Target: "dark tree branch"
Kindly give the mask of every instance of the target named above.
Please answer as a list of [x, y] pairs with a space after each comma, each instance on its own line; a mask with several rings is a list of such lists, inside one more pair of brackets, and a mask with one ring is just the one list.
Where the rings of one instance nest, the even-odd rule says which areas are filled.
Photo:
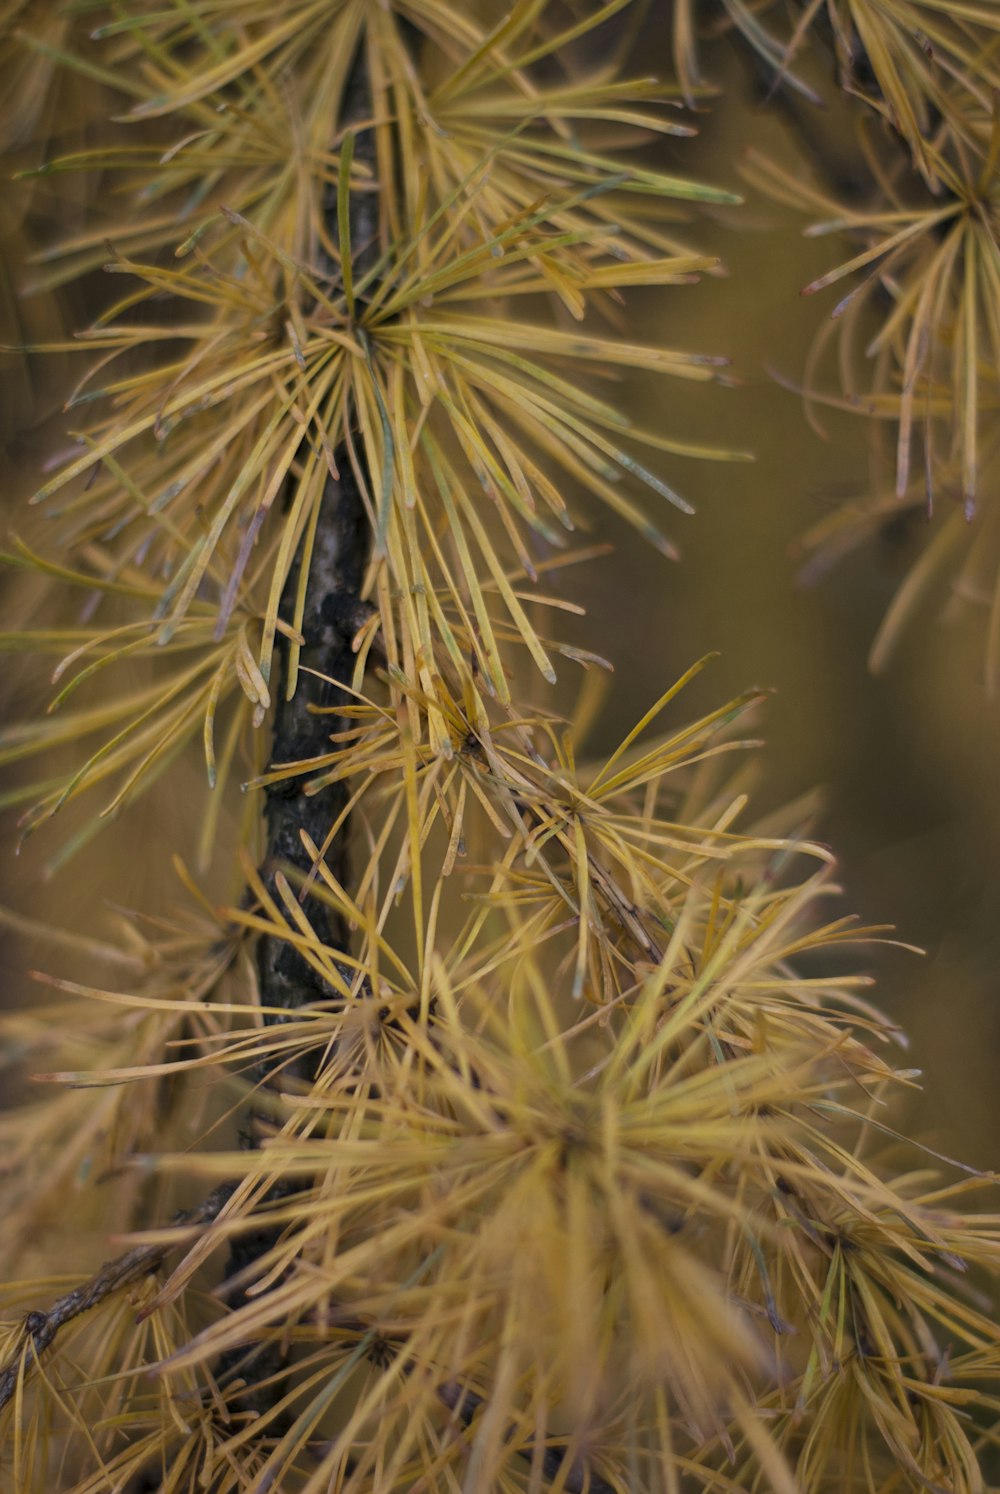
[[[292, 699], [287, 700], [280, 680], [270, 756], [275, 764], [307, 760], [327, 750], [330, 735], [343, 724], [334, 713], [351, 699], [344, 688], [353, 674], [352, 639], [370, 611], [360, 598], [370, 550], [370, 527], [348, 448], [344, 445], [333, 454], [337, 476], [328, 476], [321, 502], [301, 622], [305, 643], [300, 656], [301, 672]], [[266, 791], [267, 857], [262, 871], [270, 885], [282, 862], [309, 871], [301, 837], [304, 830], [316, 845], [323, 845], [330, 825], [345, 807], [348, 791], [345, 785], [329, 785], [322, 795], [306, 796], [301, 777], [269, 785]], [[292, 1009], [333, 995], [300, 954], [284, 941], [264, 937], [257, 948], [262, 1003]], [[374, 169], [375, 149], [372, 129], [362, 127], [370, 114], [370, 93], [363, 44], [347, 78], [341, 124], [360, 122], [354, 156]], [[353, 193], [349, 207], [350, 238], [355, 279], [364, 273], [377, 251], [377, 199], [375, 194]], [[334, 949], [347, 949], [348, 930], [324, 902], [310, 898], [306, 907], [317, 936]], [[349, 867], [346, 826], [326, 858], [337, 880], [347, 886]], [[289, 576], [281, 602], [290, 615], [301, 577], [298, 562]], [[332, 238], [338, 238], [338, 206], [335, 188], [323, 207]], [[289, 642], [281, 638], [275, 656], [283, 676], [287, 673]], [[325, 266], [332, 275], [340, 275], [339, 266]]]
[[215, 1219], [232, 1193], [231, 1184], [223, 1184], [194, 1209], [178, 1213], [174, 1222], [178, 1229], [176, 1238], [162, 1244], [139, 1245], [116, 1259], [103, 1264], [91, 1278], [59, 1299], [48, 1310], [31, 1310], [23, 1320], [21, 1342], [0, 1371], [0, 1411], [14, 1396], [22, 1372], [26, 1375], [50, 1346], [63, 1326], [101, 1303], [109, 1297], [156, 1271], [169, 1253], [190, 1240], [190, 1229], [182, 1227], [206, 1224]]
[[[370, 611], [360, 598], [370, 550], [370, 525], [347, 445], [334, 452], [335, 475], [326, 477], [305, 593], [301, 630], [305, 641], [300, 654], [300, 672], [292, 699], [285, 699], [284, 678], [279, 679], [271, 752], [274, 764], [298, 762], [319, 756], [327, 749], [330, 736], [344, 724], [335, 712], [351, 699], [345, 687], [353, 673], [352, 639]], [[267, 787], [265, 808], [267, 852], [261, 875], [272, 893], [282, 864], [311, 870], [302, 841], [303, 832], [320, 846], [347, 802], [347, 785], [329, 785], [322, 795], [307, 796], [301, 776]], [[293, 1011], [315, 1000], [328, 1000], [337, 995], [290, 943], [278, 937], [263, 936], [256, 947], [261, 1004]], [[282, 1396], [282, 1353], [280, 1345], [267, 1343], [225, 1352], [216, 1371], [221, 1378], [238, 1373], [247, 1384], [238, 1401], [242, 1408], [262, 1412]], [[281, 1232], [267, 1225], [234, 1238], [225, 1275], [239, 1280], [229, 1299], [234, 1310], [246, 1303], [254, 1264], [272, 1249]], [[377, 199], [372, 195], [354, 193], [349, 206], [350, 238], [355, 274], [363, 273], [377, 249]], [[370, 95], [363, 44], [349, 74], [339, 125], [368, 119]], [[308, 898], [304, 907], [317, 936], [333, 950], [347, 950], [349, 933], [345, 923], [322, 899]], [[341, 885], [349, 882], [348, 830], [345, 825], [326, 858]], [[359, 128], [355, 156], [374, 167], [375, 153], [372, 129]], [[289, 616], [299, 587], [301, 562], [295, 563], [282, 596], [282, 608]], [[337, 235], [338, 207], [335, 190], [323, 207], [334, 239]], [[265, 1196], [269, 1203], [295, 1193], [297, 1184], [279, 1182]], [[280, 675], [287, 676], [289, 644], [282, 638], [275, 653]], [[257, 1144], [253, 1129], [244, 1139], [249, 1147]]]
[[[322, 500], [302, 622], [305, 645], [299, 658], [303, 669], [291, 701], [280, 692], [275, 718], [271, 757], [275, 764], [306, 760], [328, 749], [330, 735], [344, 724], [333, 713], [349, 699], [345, 691], [326, 681], [349, 682], [355, 664], [350, 642], [369, 610], [359, 599], [368, 555], [370, 530], [364, 505], [346, 452], [338, 452], [339, 478], [328, 477]], [[324, 843], [330, 824], [342, 812], [347, 796], [346, 786], [331, 784], [322, 794], [306, 796], [302, 777], [270, 785], [266, 791], [267, 860], [261, 871], [273, 891], [273, 877], [283, 863], [311, 870], [300, 838], [305, 831], [317, 846]], [[289, 942], [265, 935], [258, 944], [257, 959], [262, 1004], [291, 1010], [336, 995]], [[306, 910], [316, 934], [333, 949], [347, 949], [347, 928], [323, 900], [310, 898]], [[345, 829], [331, 848], [327, 859], [334, 874], [343, 885], [348, 880], [349, 862]], [[295, 594], [299, 577], [294, 570], [286, 588], [286, 598]], [[287, 669], [287, 643], [283, 642], [279, 657], [282, 670]]]

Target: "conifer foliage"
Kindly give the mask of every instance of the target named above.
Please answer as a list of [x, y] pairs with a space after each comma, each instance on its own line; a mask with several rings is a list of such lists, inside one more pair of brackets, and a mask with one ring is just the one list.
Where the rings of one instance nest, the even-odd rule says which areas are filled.
[[[1000, 1266], [996, 1218], [963, 1207], [983, 1179], [904, 1143], [892, 1123], [900, 1035], [866, 999], [864, 978], [828, 978], [832, 950], [876, 933], [826, 913], [831, 860], [795, 819], [743, 828], [746, 795], [729, 767], [754, 691], [686, 724], [681, 681], [670, 683], [602, 761], [586, 752], [605, 662], [568, 642], [570, 565], [595, 556], [578, 527], [613, 512], [670, 556], [676, 457], [741, 460], [743, 452], [696, 447], [669, 423], [638, 429], [605, 377], [623, 368], [712, 383], [722, 360], [638, 339], [628, 317], [631, 288], [684, 284], [715, 267], [675, 230], [680, 216], [738, 200], [729, 189], [664, 173], [627, 147], [692, 129], [677, 103], [700, 92], [693, 5], [675, 5], [677, 85], [638, 77], [626, 54], [630, 0], [467, 5], [456, 0], [73, 0], [0, 8], [10, 150], [32, 132], [46, 144], [22, 184], [72, 182], [80, 220], [45, 245], [32, 274], [49, 296], [103, 268], [117, 279], [95, 321], [55, 346], [80, 364], [65, 405], [71, 444], [35, 495], [38, 540], [10, 539], [6, 566], [32, 581], [32, 619], [3, 642], [51, 664], [54, 691], [0, 736], [22, 836], [37, 835], [57, 868], [94, 836], [128, 836], [139, 796], [200, 762], [199, 836], [164, 822], [143, 854], [174, 863], [182, 898], [157, 915], [120, 914], [118, 940], [52, 931], [53, 945], [107, 980], [49, 976], [3, 1023], [9, 1048], [42, 1085], [3, 1114], [2, 1480], [19, 1494], [547, 1491], [554, 1494], [982, 1490], [994, 1440], [1000, 1334], [975, 1277]], [[826, 15], [841, 65], [866, 16], [898, 87], [879, 93], [929, 190], [943, 180], [912, 100], [932, 62], [912, 44], [909, 11], [939, 12], [951, 42], [934, 63], [979, 98], [992, 76], [989, 6], [831, 3], [799, 7], [796, 38]], [[978, 275], [951, 351], [966, 395], [997, 348], [996, 298], [974, 220], [949, 200], [935, 220]], [[920, 230], [889, 213], [863, 259], [919, 250]], [[892, 336], [912, 337], [945, 297], [901, 291]], [[75, 1271], [74, 1232], [126, 1241], [95, 1275]], [[562, 718], [551, 686], [582, 665], [580, 703]], [[764, 50], [756, 5], [723, 8]], [[59, 1267], [38, 1273], [33, 1241], [43, 1227]], [[905, 450], [915, 421], [906, 388], [897, 403]], [[975, 420], [955, 440], [966, 470]]]
[[[743, 0], [725, 0], [726, 24], [748, 45], [773, 88], [787, 88], [792, 98], [820, 102], [813, 85], [818, 57], [854, 106], [841, 148], [837, 184], [822, 167], [811, 184], [751, 152], [746, 176], [758, 189], [810, 216], [807, 235], [844, 237], [848, 256], [801, 290], [831, 301], [807, 370], [806, 389], [815, 402], [872, 419], [876, 433], [868, 490], [816, 526], [803, 542], [809, 570], [821, 570], [846, 550], [905, 512], [926, 517], [931, 530], [922, 552], [896, 597], [873, 644], [870, 663], [879, 671], [934, 580], [950, 577], [955, 598], [973, 602], [986, 614], [985, 679], [991, 691], [1000, 683], [1000, 558], [994, 502], [1000, 448], [996, 440], [1000, 327], [1000, 9], [989, 0], [816, 0], [806, 5], [746, 5]], [[697, 55], [679, 6], [675, 43], [684, 77], [696, 75]]]

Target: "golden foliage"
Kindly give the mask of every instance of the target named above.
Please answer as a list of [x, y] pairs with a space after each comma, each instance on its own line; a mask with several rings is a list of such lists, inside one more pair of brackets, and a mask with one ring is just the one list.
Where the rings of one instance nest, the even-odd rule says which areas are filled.
[[[935, 529], [888, 614], [870, 657], [880, 669], [932, 578], [952, 571], [956, 596], [984, 604], [989, 616], [985, 674], [994, 689], [1000, 658], [1000, 585], [990, 493], [995, 485], [994, 427], [1000, 396], [1000, 112], [1000, 13], [994, 5], [936, 0], [825, 0], [791, 8], [788, 36], [766, 30], [765, 22], [782, 6], [755, 7], [727, 0], [726, 13], [772, 70], [776, 84], [798, 82], [800, 93], [814, 94], [796, 70], [815, 32], [836, 58], [842, 89], [860, 104], [855, 112], [856, 146], [844, 155], [852, 188], [850, 202], [751, 150], [744, 175], [762, 193], [814, 218], [804, 233], [844, 241], [844, 259], [801, 290], [808, 296], [847, 286], [814, 343], [803, 386], [816, 425], [818, 404], [859, 414], [871, 420], [875, 430], [873, 472], [868, 493], [816, 527], [803, 543], [818, 570], [897, 511], [923, 502]], [[963, 537], [963, 518], [973, 529]]]
[[[588, 495], [671, 551], [648, 505], [690, 506], [654, 468], [662, 458], [724, 456], [660, 429], [641, 430], [594, 386], [629, 368], [713, 381], [721, 360], [631, 340], [621, 308], [631, 287], [684, 283], [714, 264], [674, 239], [660, 201], [732, 202], [733, 195], [630, 163], [624, 144], [673, 129], [671, 90], [578, 60], [628, 2], [578, 6], [526, 0], [479, 15], [447, 0], [209, 0], [82, 6], [97, 52], [34, 35], [34, 52], [117, 94], [115, 141], [44, 162], [42, 172], [98, 171], [116, 205], [46, 254], [50, 284], [104, 264], [128, 289], [64, 350], [89, 359], [68, 405], [81, 449], [36, 494], [49, 542], [5, 558], [89, 599], [75, 627], [41, 617], [4, 647], [57, 658], [52, 712], [4, 729], [4, 762], [54, 754], [41, 783], [13, 789], [33, 830], [92, 787], [112, 796], [56, 854], [128, 807], [198, 737], [207, 770], [204, 863], [241, 774], [258, 818], [263, 788], [315, 800], [323, 840], [301, 831], [303, 862], [265, 874], [248, 825], [234, 897], [206, 896], [181, 865], [186, 908], [153, 920], [121, 914], [118, 941], [62, 941], [118, 979], [46, 978], [52, 997], [3, 1019], [6, 1041], [46, 1086], [3, 1116], [9, 1270], [0, 1347], [6, 1474], [16, 1491], [244, 1491], [717, 1490], [980, 1490], [1000, 1341], [987, 1307], [959, 1278], [1000, 1266], [996, 1218], [962, 1209], [985, 1179], [903, 1145], [888, 1104], [915, 1076], [889, 1062], [898, 1033], [865, 998], [866, 978], [840, 974], [839, 948], [881, 934], [819, 915], [832, 873], [798, 815], [742, 832], [743, 786], [722, 773], [755, 690], [691, 723], [661, 728], [697, 664], [596, 764], [584, 753], [592, 693], [569, 722], [534, 697], [559, 660], [606, 664], [542, 630], [539, 618], [575, 609], [550, 582]], [[971, 401], [951, 455], [973, 475], [986, 360], [998, 352], [980, 205], [957, 192], [943, 215], [864, 218], [862, 263], [935, 276], [925, 302], [901, 281], [883, 357], [918, 363], [891, 410], [906, 438], [940, 382]], [[300, 657], [326, 502], [349, 468], [361, 494], [372, 545], [352, 625], [353, 673], [309, 757], [268, 763], [262, 728], [308, 678]], [[148, 1273], [107, 1266], [80, 1289], [30, 1259], [38, 1224], [107, 1218], [105, 1179], [121, 1180], [117, 1208]], [[271, 1003], [254, 951], [293, 950], [315, 984], [299, 1006]], [[980, 7], [941, 6], [955, 66]], [[317, 909], [351, 933], [344, 948], [317, 932]], [[351, 838], [351, 886], [330, 852]], [[751, 30], [757, 11], [732, 1], [730, 17]]]

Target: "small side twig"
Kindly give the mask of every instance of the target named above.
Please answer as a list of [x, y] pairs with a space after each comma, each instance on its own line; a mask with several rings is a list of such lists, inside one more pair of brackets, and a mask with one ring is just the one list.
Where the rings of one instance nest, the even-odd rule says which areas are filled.
[[100, 1304], [109, 1297], [156, 1271], [170, 1251], [184, 1243], [188, 1236], [183, 1227], [209, 1223], [216, 1218], [232, 1191], [232, 1185], [227, 1183], [217, 1188], [195, 1209], [180, 1212], [173, 1221], [178, 1228], [178, 1238], [163, 1243], [139, 1245], [113, 1260], [104, 1263], [89, 1279], [60, 1298], [47, 1310], [34, 1309], [27, 1313], [23, 1321], [21, 1343], [0, 1370], [0, 1412], [13, 1398], [22, 1374], [26, 1375], [50, 1346], [63, 1326]]

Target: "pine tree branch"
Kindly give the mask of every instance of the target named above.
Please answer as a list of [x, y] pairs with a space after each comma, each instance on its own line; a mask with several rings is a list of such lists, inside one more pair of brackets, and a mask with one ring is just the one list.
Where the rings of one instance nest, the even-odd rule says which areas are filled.
[[[300, 672], [290, 701], [280, 683], [270, 756], [275, 764], [307, 760], [327, 750], [330, 735], [342, 726], [334, 713], [351, 699], [343, 687], [353, 675], [352, 639], [371, 611], [360, 597], [370, 550], [370, 527], [347, 444], [333, 453], [334, 474], [327, 477], [321, 503], [305, 596], [301, 630], [306, 642], [300, 653]], [[312, 870], [301, 844], [304, 831], [317, 846], [325, 843], [329, 826], [346, 807], [348, 786], [330, 784], [322, 795], [307, 796], [301, 776], [269, 785], [266, 791], [267, 857], [262, 872], [273, 891], [273, 878], [282, 863]], [[283, 940], [263, 937], [257, 949], [262, 1004], [293, 1009], [334, 994], [296, 950]], [[374, 194], [352, 193], [349, 205], [350, 245], [355, 277], [364, 273], [377, 249], [377, 200]], [[368, 120], [371, 100], [363, 49], [352, 65], [344, 91], [341, 125]], [[348, 929], [324, 902], [309, 898], [306, 908], [316, 934], [333, 949], [348, 947]], [[349, 877], [348, 830], [346, 824], [326, 857], [337, 880], [346, 885]], [[371, 128], [358, 130], [355, 157], [374, 169], [376, 152]], [[281, 610], [290, 615], [299, 588], [300, 570], [297, 562], [287, 580]], [[338, 201], [334, 188], [323, 208], [333, 240], [337, 239]], [[276, 652], [280, 669], [287, 677], [289, 642], [281, 638]], [[324, 265], [333, 277], [340, 278], [340, 266]]]
[[[347, 453], [340, 451], [338, 478], [328, 476], [322, 500], [302, 622], [305, 644], [300, 655], [300, 675], [291, 701], [281, 692], [275, 718], [271, 757], [276, 764], [306, 760], [327, 751], [331, 734], [343, 724], [330, 714], [349, 700], [345, 691], [329, 681], [349, 682], [353, 669], [352, 638], [369, 613], [360, 596], [368, 554], [370, 526]], [[304, 831], [317, 846], [325, 842], [330, 823], [344, 810], [348, 791], [346, 785], [331, 784], [322, 795], [306, 796], [301, 776], [268, 786], [266, 796], [267, 857], [261, 873], [273, 892], [275, 875], [284, 863], [311, 871], [301, 840]], [[257, 959], [262, 1005], [292, 1010], [335, 995], [294, 947], [280, 938], [263, 937], [258, 944]], [[311, 897], [306, 906], [315, 933], [332, 949], [347, 949], [348, 929], [323, 901]], [[327, 853], [332, 872], [343, 885], [349, 876], [346, 826]], [[299, 582], [295, 569], [286, 588], [286, 598], [293, 597]], [[283, 641], [279, 657], [283, 671], [287, 669], [287, 642]]]
[[[344, 686], [353, 673], [352, 639], [371, 611], [360, 598], [370, 550], [370, 525], [347, 444], [336, 450], [323, 492], [306, 587], [301, 627], [303, 639], [295, 691], [288, 699], [281, 679], [271, 745], [272, 763], [300, 762], [319, 756], [328, 746], [330, 735], [342, 726], [335, 712], [351, 699]], [[271, 893], [283, 864], [311, 871], [303, 846], [304, 833], [318, 846], [326, 843], [329, 826], [345, 809], [349, 790], [346, 784], [331, 784], [322, 795], [307, 795], [301, 775], [267, 786], [265, 807], [267, 854], [260, 872]], [[278, 937], [263, 936], [256, 950], [261, 1005], [290, 1010], [337, 995], [293, 946]], [[256, 1344], [223, 1353], [217, 1368], [220, 1378], [238, 1372], [247, 1384], [239, 1397], [242, 1408], [262, 1412], [282, 1397], [282, 1354], [280, 1345]], [[229, 1299], [234, 1310], [246, 1303], [254, 1264], [274, 1246], [279, 1231], [266, 1227], [236, 1237], [231, 1247], [225, 1276], [239, 1280]], [[354, 193], [349, 204], [350, 243], [355, 270], [362, 273], [377, 248], [377, 203], [374, 197]], [[347, 78], [340, 124], [366, 120], [371, 108], [363, 41]], [[305, 909], [317, 936], [333, 950], [347, 950], [349, 938], [346, 922], [315, 897], [306, 900]], [[345, 824], [327, 854], [327, 863], [342, 886], [349, 881], [348, 828]], [[282, 599], [282, 609], [290, 615], [301, 579], [299, 561], [288, 576]], [[375, 151], [371, 129], [359, 129], [355, 155], [374, 167]], [[323, 206], [335, 241], [339, 202], [335, 190]], [[278, 1182], [265, 1197], [270, 1203], [294, 1193], [297, 1185]], [[281, 639], [275, 656], [282, 674], [287, 678], [289, 643]], [[249, 1146], [257, 1144], [253, 1131], [244, 1138]], [[327, 265], [330, 275], [340, 275], [340, 267]]]
[[232, 1193], [232, 1184], [219, 1185], [197, 1208], [178, 1213], [173, 1223], [177, 1226], [177, 1237], [165, 1243], [139, 1245], [115, 1259], [105, 1263], [85, 1282], [60, 1298], [47, 1310], [30, 1310], [23, 1319], [21, 1342], [0, 1370], [0, 1412], [15, 1395], [19, 1382], [52, 1344], [61, 1328], [116, 1293], [156, 1271], [170, 1252], [190, 1240], [190, 1226], [206, 1224], [215, 1219]]

